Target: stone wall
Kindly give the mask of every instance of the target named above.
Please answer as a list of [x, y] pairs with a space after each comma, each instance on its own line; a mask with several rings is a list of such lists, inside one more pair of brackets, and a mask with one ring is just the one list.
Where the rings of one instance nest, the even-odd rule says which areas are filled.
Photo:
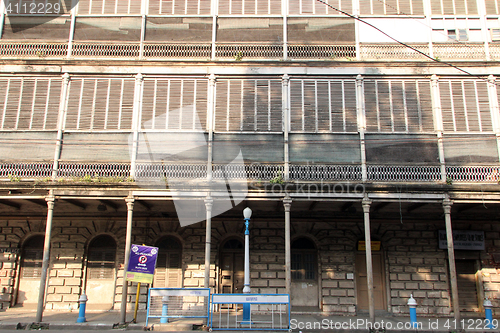
[[[419, 315], [442, 317], [450, 316], [452, 311], [446, 250], [438, 249], [437, 232], [445, 227], [443, 222], [428, 222], [380, 223], [376, 220], [372, 225], [372, 239], [381, 241], [384, 258], [384, 273], [387, 291], [388, 311], [396, 315], [408, 315], [407, 300], [412, 293], [418, 304], [417, 311]], [[78, 299], [85, 287], [85, 251], [91, 239], [97, 235], [108, 234], [116, 239], [117, 246], [114, 309], [120, 308], [123, 279], [123, 269], [125, 234], [125, 222], [119, 219], [102, 220], [82, 219], [66, 220], [54, 219], [50, 266], [46, 302], [46, 309], [75, 310], [78, 306]], [[292, 241], [298, 237], [308, 237], [316, 244], [318, 251], [318, 276], [320, 304], [325, 314], [354, 315], [358, 312], [356, 290], [356, 242], [365, 238], [362, 222], [292, 222]], [[251, 276], [252, 293], [285, 293], [285, 272], [284, 225], [282, 221], [258, 219], [251, 224], [250, 246]], [[164, 236], [171, 235], [179, 238], [183, 247], [183, 287], [204, 287], [205, 226], [203, 222], [184, 228], [179, 227], [174, 220], [138, 220], [134, 222], [132, 243], [152, 245]], [[44, 220], [1, 220], [0, 248], [6, 249], [0, 256], [0, 306], [5, 309], [14, 303], [19, 279], [19, 256], [16, 252], [31, 235], [44, 235], [45, 225]], [[484, 295], [492, 300], [495, 314], [500, 305], [500, 227], [494, 224], [475, 224], [473, 230], [485, 230], [486, 240], [486, 251], [481, 251], [479, 277], [483, 284]], [[243, 241], [244, 221], [236, 220], [214, 219], [212, 233], [210, 287], [216, 286], [220, 245], [226, 240], [235, 237]], [[135, 300], [136, 284], [129, 283], [128, 302], [131, 309]], [[147, 286], [142, 285], [140, 299], [140, 308], [145, 309], [147, 300]], [[455, 229], [468, 229], [470, 224], [456, 223]]]

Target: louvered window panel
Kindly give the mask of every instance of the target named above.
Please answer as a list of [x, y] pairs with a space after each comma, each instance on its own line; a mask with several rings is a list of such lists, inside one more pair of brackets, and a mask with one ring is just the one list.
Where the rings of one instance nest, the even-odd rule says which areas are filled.
[[[477, 15], [478, 13], [477, 5], [476, 0], [431, 0], [431, 7], [432, 15]], [[487, 2], [491, 0], [486, 0]], [[492, 1], [498, 1], [494, 0]]]
[[422, 80], [365, 80], [364, 87], [366, 123], [368, 132], [405, 132], [409, 133], [432, 132], [434, 129], [433, 120], [432, 105], [430, 97], [430, 82]]
[[444, 132], [492, 132], [492, 121], [489, 103], [487, 84], [486, 82], [477, 80], [440, 80], [439, 84], [443, 126]]
[[[289, 0], [289, 15], [294, 15], [344, 15], [337, 10], [336, 10], [316, 0]], [[346, 12], [352, 13], [352, 0], [331, 0], [327, 2], [333, 7]]]
[[357, 132], [356, 93], [355, 80], [292, 79], [290, 82], [290, 119], [291, 131], [296, 132], [339, 132], [343, 133], [350, 132]]
[[489, 15], [496, 15], [500, 14], [500, 0], [485, 0], [486, 13]]
[[209, 15], [211, 11], [211, 1], [205, 0], [149, 0], [149, 14], [152, 15]]
[[57, 122], [62, 84], [61, 78], [49, 78], [25, 77], [23, 78], [0, 78], [0, 129], [33, 130], [52, 130], [57, 129]]
[[421, 0], [360, 0], [360, 11], [362, 15], [424, 15], [423, 1]]
[[135, 83], [134, 79], [102, 78], [72, 78], [70, 82], [65, 130], [131, 130], [132, 125], [133, 107]]
[[40, 278], [41, 276], [42, 268], [43, 250], [33, 249], [25, 249], [23, 252], [23, 261], [21, 265], [22, 266], [21, 273], [21, 278]]
[[277, 15], [281, 14], [281, 0], [219, 0], [219, 15], [270, 15], [274, 14]]
[[208, 80], [204, 79], [184, 78], [165, 78], [149, 79], [144, 80], [141, 129], [166, 130], [193, 130], [200, 131], [206, 129], [207, 109]]
[[96, 14], [141, 14], [141, 0], [78, 0], [78, 13], [83, 15]]
[[89, 251], [87, 266], [87, 273], [89, 279], [114, 279], [115, 259], [116, 254], [115, 249], [109, 248], [94, 248]]
[[216, 91], [215, 124], [215, 130], [219, 132], [247, 131], [268, 132], [282, 132], [282, 89], [281, 80], [263, 78], [254, 80], [246, 79], [221, 79], [217, 81]]

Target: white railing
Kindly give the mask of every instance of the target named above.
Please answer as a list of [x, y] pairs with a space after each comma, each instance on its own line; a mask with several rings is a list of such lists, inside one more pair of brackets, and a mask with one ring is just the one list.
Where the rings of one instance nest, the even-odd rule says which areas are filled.
[[68, 43], [49, 43], [17, 42], [10, 42], [6, 43], [0, 43], [0, 57], [27, 57], [34, 58], [57, 57], [61, 58], [67, 56], [68, 48]]
[[169, 178], [178, 179], [189, 179], [206, 178], [207, 174], [207, 164], [169, 164], [149, 162], [145, 163], [136, 163], [136, 174], [131, 176], [135, 179], [148, 180], [158, 179], [168, 181]]
[[450, 182], [491, 182], [498, 183], [500, 180], [500, 166], [447, 166], [446, 171], [447, 177]]
[[283, 59], [283, 44], [248, 43], [216, 43], [216, 58], [221, 59], [225, 59], [230, 58], [239, 61], [250, 59]]
[[[360, 59], [363, 60], [429, 60], [428, 58], [416, 51], [410, 48], [403, 45], [397, 44], [389, 44], [385, 43], [373, 44], [366, 44], [364, 43], [360, 45]], [[412, 47], [425, 54], [429, 55], [429, 49], [428, 44], [411, 44]]]
[[437, 43], [433, 44], [434, 57], [443, 60], [486, 60], [486, 55], [485, 50], [484, 43], [468, 43], [462, 42], [458, 43]]
[[180, 43], [148, 43], [144, 45], [144, 51], [143, 58], [172, 58], [195, 59], [204, 59], [206, 60], [211, 58], [211, 44], [202, 44], [198, 43], [194, 44]]
[[334, 60], [356, 60], [356, 52], [355, 45], [350, 44], [338, 45], [315, 45], [293, 44], [288, 44], [288, 57], [291, 59], [306, 59], [310, 60], [319, 59], [325, 60], [329, 59]]
[[50, 177], [52, 173], [53, 163], [51, 162], [27, 163], [0, 163], [0, 178], [7, 178], [13, 181], [17, 181], [23, 178], [41, 178]]
[[92, 58], [96, 57], [101, 58], [138, 58], [140, 54], [140, 43], [109, 43], [87, 42], [73, 42], [72, 57], [88, 57]]
[[[89, 163], [64, 161], [59, 163], [57, 174], [57, 178], [79, 178], [84, 177], [90, 180], [97, 180], [107, 177], [126, 180], [130, 177], [137, 180], [143, 180], [194, 179], [207, 178], [207, 164], [157, 163], [143, 162], [137, 163], [135, 175], [131, 175], [131, 163]], [[440, 166], [376, 165], [367, 165], [367, 182], [442, 182]], [[306, 164], [290, 164], [289, 169], [289, 175], [290, 181], [362, 181], [362, 165]], [[285, 165], [280, 163], [254, 163], [252, 164], [213, 164], [213, 179], [221, 180], [226, 179], [255, 180], [259, 181], [284, 182], [285, 170]], [[6, 163], [0, 163], [0, 179], [8, 179], [12, 181], [52, 177], [53, 162], [18, 162]], [[447, 182], [500, 183], [500, 166], [446, 166]]]
[[382, 165], [369, 165], [367, 168], [367, 176], [368, 180], [373, 181], [409, 182], [436, 182], [441, 180], [440, 166], [404, 166]]
[[130, 163], [92, 163], [70, 162], [60, 162], [58, 170], [57, 177], [65, 178], [72, 177], [91, 177], [89, 178], [98, 177], [128, 177], [130, 174]]
[[281, 164], [267, 164], [256, 163], [252, 164], [213, 164], [213, 179], [236, 179], [259, 180], [263, 180], [268, 181], [274, 179], [278, 181], [283, 178], [284, 166]]
[[361, 180], [362, 178], [361, 165], [338, 165], [316, 164], [303, 165], [291, 164], [289, 173], [291, 180], [304, 180], [308, 181], [321, 180]]
[[[142, 51], [140, 43], [136, 42], [111, 43], [107, 42], [73, 42], [71, 58], [114, 58], [118, 59], [159, 58], [207, 60], [211, 59], [212, 45], [208, 43], [145, 43]], [[233, 59], [237, 61], [256, 60], [275, 60], [284, 58], [284, 44], [246, 43], [216, 43], [215, 55], [216, 59]], [[293, 60], [356, 60], [356, 53], [355, 46], [351, 44], [317, 45], [304, 44], [289, 44], [287, 58]], [[37, 58], [66, 58], [68, 54], [68, 43], [52, 42], [44, 43], [18, 42], [0, 42], [0, 56], [4, 57]], [[391, 61], [395, 60], [426, 61], [430, 59], [412, 49], [399, 44], [369, 43], [361, 43], [359, 53], [359, 59], [363, 61]], [[485, 48], [483, 43], [464, 44], [456, 43], [434, 43], [433, 47], [434, 57], [441, 60], [451, 61], [474, 60], [486, 60]], [[492, 60], [500, 60], [500, 45], [490, 44], [490, 56]], [[429, 48], [427, 44], [409, 44], [425, 54], [429, 54]]]

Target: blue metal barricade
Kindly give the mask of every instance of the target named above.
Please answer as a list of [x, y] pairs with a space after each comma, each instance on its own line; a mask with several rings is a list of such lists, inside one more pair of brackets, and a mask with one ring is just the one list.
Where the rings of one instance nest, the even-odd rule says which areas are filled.
[[148, 295], [148, 304], [146, 322], [146, 326], [148, 326], [150, 319], [160, 319], [161, 324], [168, 323], [170, 319], [191, 318], [205, 319], [208, 326], [210, 314], [210, 289], [206, 288], [150, 288]]
[[[210, 316], [210, 330], [290, 330], [290, 298], [288, 294], [213, 294], [211, 300], [211, 306], [212, 312]], [[249, 304], [251, 308], [249, 320], [243, 320], [243, 317], [241, 305]]]

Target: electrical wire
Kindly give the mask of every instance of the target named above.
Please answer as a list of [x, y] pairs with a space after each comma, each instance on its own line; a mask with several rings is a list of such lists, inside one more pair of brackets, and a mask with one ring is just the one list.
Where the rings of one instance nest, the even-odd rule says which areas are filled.
[[[315, 0], [347, 16], [365, 24], [371, 27], [381, 33], [385, 36], [399, 44], [404, 46], [414, 51], [435, 62], [448, 66], [466, 74], [472, 77], [475, 77], [479, 79], [484, 81], [489, 82], [488, 80], [481, 76], [469, 72], [459, 67], [447, 62], [442, 61], [438, 59], [434, 58], [419, 50], [405, 43], [398, 40], [390, 35], [379, 28], [370, 23], [351, 14], [337, 8], [329, 4], [323, 0]], [[493, 84], [498, 85], [497, 82]]]

